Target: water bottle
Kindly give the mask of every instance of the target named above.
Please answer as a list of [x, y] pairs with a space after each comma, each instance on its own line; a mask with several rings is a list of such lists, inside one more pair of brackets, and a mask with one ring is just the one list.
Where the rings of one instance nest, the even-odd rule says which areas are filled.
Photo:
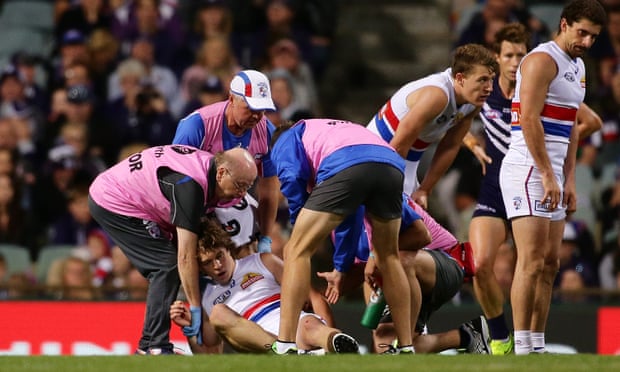
[[375, 291], [377, 292], [372, 292], [370, 296], [369, 301], [366, 307], [360, 323], [363, 326], [370, 329], [376, 329], [383, 314], [384, 310], [386, 306], [386, 302], [383, 294], [380, 288]]

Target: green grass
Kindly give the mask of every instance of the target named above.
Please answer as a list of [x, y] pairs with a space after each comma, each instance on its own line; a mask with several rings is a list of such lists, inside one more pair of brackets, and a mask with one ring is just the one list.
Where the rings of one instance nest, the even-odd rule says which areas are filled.
[[288, 371], [305, 372], [309, 371], [338, 372], [419, 371], [423, 372], [444, 371], [472, 372], [485, 371], [536, 371], [553, 372], [582, 371], [596, 372], [605, 371], [620, 371], [620, 358], [616, 356], [600, 356], [589, 354], [565, 355], [541, 355], [496, 357], [481, 355], [431, 355], [397, 356], [370, 355], [354, 356], [350, 355], [308, 356], [261, 356], [228, 354], [212, 356], [98, 356], [94, 357], [54, 356], [32, 356], [28, 357], [10, 356], [0, 357], [0, 372], [25, 371], [31, 372], [46, 371], [52, 372], [61, 371], [97, 372], [102, 371], [129, 372], [153, 372], [158, 371], [181, 372], [185, 371], [192, 372], [204, 371], [213, 372], [271, 372]]

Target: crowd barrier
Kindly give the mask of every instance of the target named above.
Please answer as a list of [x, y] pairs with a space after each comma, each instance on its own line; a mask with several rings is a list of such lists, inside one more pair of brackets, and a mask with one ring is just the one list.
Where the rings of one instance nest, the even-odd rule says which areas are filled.
[[[1, 301], [0, 306], [0, 355], [128, 355], [133, 353], [140, 335], [145, 308], [143, 302], [73, 302], [47, 301]], [[546, 337], [548, 344], [562, 345], [581, 353], [594, 353], [620, 356], [620, 307], [585, 305], [555, 305], [551, 308]], [[363, 310], [362, 302], [344, 302], [333, 307], [336, 325], [358, 338], [364, 349], [369, 349], [371, 344], [370, 332], [359, 324]], [[432, 316], [430, 324], [430, 332], [435, 333], [458, 327], [461, 323], [479, 315], [481, 311], [477, 305], [465, 305], [459, 306], [447, 305]], [[179, 328], [172, 325], [171, 340], [178, 348], [189, 353], [189, 348]]]

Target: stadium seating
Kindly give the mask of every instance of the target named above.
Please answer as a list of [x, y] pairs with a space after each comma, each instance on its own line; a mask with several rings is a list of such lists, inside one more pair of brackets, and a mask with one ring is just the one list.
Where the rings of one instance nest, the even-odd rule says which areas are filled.
[[45, 283], [46, 281], [48, 271], [50, 267], [54, 261], [61, 258], [65, 258], [70, 256], [75, 246], [69, 245], [47, 245], [41, 248], [36, 265], [36, 275], [38, 283]]
[[0, 244], [0, 254], [5, 258], [7, 265], [7, 276], [17, 273], [23, 272], [27, 272], [31, 270], [31, 266], [30, 255], [28, 249], [22, 246], [10, 244]]

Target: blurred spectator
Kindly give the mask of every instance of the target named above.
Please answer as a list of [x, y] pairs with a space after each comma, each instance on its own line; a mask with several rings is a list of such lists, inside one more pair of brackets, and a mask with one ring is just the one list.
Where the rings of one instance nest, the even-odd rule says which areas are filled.
[[458, 37], [455, 47], [471, 43], [476, 43], [491, 47], [495, 37], [495, 33], [506, 24], [513, 22], [520, 22], [526, 26], [531, 36], [531, 45], [536, 45], [549, 39], [549, 31], [543, 23], [531, 14], [527, 8], [518, 0], [486, 0], [481, 10], [475, 13], [472, 17], [470, 21]]
[[614, 162], [620, 157], [620, 69], [612, 75], [610, 87], [611, 91], [603, 95], [597, 102], [600, 108], [603, 121], [602, 129], [591, 136], [592, 145], [597, 147], [598, 152], [596, 162], [599, 166]]
[[[84, 170], [91, 177], [95, 176], [106, 167], [106, 161], [111, 161], [116, 155], [112, 151], [116, 133], [109, 133], [113, 130], [96, 111], [96, 99], [89, 85], [78, 84], [66, 87], [64, 97], [60, 91], [54, 92], [54, 96], [58, 101], [54, 103], [52, 113], [56, 114], [49, 117], [56, 120], [48, 122], [45, 145], [49, 148], [67, 143], [73, 146], [75, 154]], [[63, 133], [63, 127], [71, 127]]]
[[108, 93], [107, 102], [115, 102], [120, 97], [134, 96], [140, 88], [143, 82], [147, 80], [148, 77], [146, 68], [143, 63], [136, 59], [130, 58], [120, 62], [116, 69], [108, 78]]
[[21, 196], [20, 203], [21, 207], [26, 210], [30, 210], [32, 205], [32, 187], [36, 180], [36, 160], [33, 152], [22, 152], [24, 146], [19, 147], [16, 126], [23, 127], [23, 123], [18, 122], [14, 119], [4, 119], [0, 118], [0, 174], [6, 174], [14, 181], [16, 189]]
[[73, 29], [80, 31], [84, 35], [88, 36], [96, 29], [107, 29], [110, 27], [111, 19], [110, 15], [106, 12], [104, 0], [82, 0], [75, 2], [71, 2], [68, 7], [60, 12], [56, 21], [55, 31], [56, 39], [60, 40], [66, 31]]
[[559, 282], [557, 286], [559, 292], [556, 296], [555, 301], [563, 303], [579, 303], [588, 301], [588, 295], [585, 291], [587, 287], [582, 273], [573, 268], [570, 268], [562, 271], [558, 274]]
[[61, 128], [59, 136], [59, 143], [72, 147], [81, 169], [89, 179], [93, 179], [100, 173], [106, 169], [107, 167], [103, 159], [90, 149], [88, 139], [88, 128], [85, 124], [74, 122], [68, 122]]
[[60, 41], [59, 52], [59, 56], [52, 61], [52, 69], [48, 77], [48, 88], [53, 90], [64, 85], [65, 79], [65, 70], [70, 66], [76, 63], [89, 63], [89, 55], [86, 46], [86, 38], [79, 30], [69, 30], [64, 33]]
[[[50, 104], [49, 101], [49, 91], [44, 87], [39, 84], [47, 80], [44, 74], [44, 69], [46, 61], [40, 58], [22, 51], [14, 53], [11, 59], [11, 64], [17, 68], [21, 80], [24, 86], [24, 92], [26, 99], [43, 113], [48, 113]], [[41, 76], [40, 81], [38, 80], [40, 72]]]
[[308, 118], [314, 116], [310, 112], [301, 108], [294, 94], [294, 85], [292, 77], [288, 71], [284, 69], [279, 68], [271, 71], [268, 76], [270, 81], [272, 98], [276, 107], [276, 111], [270, 112], [266, 112], [266, 116], [278, 127], [288, 121], [292, 121], [296, 118], [304, 116]]
[[[588, 257], [587, 251], [593, 251], [592, 247], [587, 247], [583, 244], [580, 244], [580, 234], [584, 234], [583, 226], [577, 226], [574, 222], [568, 221], [565, 225], [562, 243], [558, 252], [558, 256], [560, 267], [554, 283], [554, 288], [566, 290], [574, 290], [586, 288], [592, 288], [598, 286], [598, 277], [595, 270], [595, 264], [593, 260]], [[578, 301], [586, 299], [578, 295], [565, 294], [556, 300], [565, 301]]]
[[189, 41], [189, 45], [193, 50], [197, 50], [203, 42], [215, 36], [222, 36], [227, 39], [231, 36], [233, 21], [233, 17], [231, 12], [224, 0], [199, 0], [192, 17], [193, 23], [191, 24], [190, 32], [188, 36]]
[[598, 268], [599, 281], [601, 289], [606, 290], [616, 290], [620, 289], [620, 283], [618, 280], [620, 277], [620, 234], [617, 233], [618, 229], [617, 227], [613, 237], [609, 242], [606, 242], [603, 246], [601, 257]]
[[285, 38], [277, 41], [269, 50], [269, 59], [267, 64], [263, 67], [267, 74], [271, 71], [277, 69], [284, 69], [289, 72], [293, 86], [294, 97], [300, 110], [310, 111], [316, 115], [321, 113], [316, 85], [312, 72], [308, 64], [303, 60], [298, 47], [294, 41], [290, 39]]
[[193, 91], [192, 86], [200, 85], [209, 76], [214, 76], [218, 78], [223, 86], [228, 87], [233, 78], [241, 69], [237, 63], [231, 49], [227, 38], [223, 36], [214, 36], [203, 42], [197, 53], [194, 64], [184, 71], [182, 78], [181, 94], [178, 95], [177, 100], [174, 105], [178, 108], [174, 110], [183, 109], [188, 102], [197, 98], [197, 96], [192, 96]]
[[19, 191], [16, 187], [15, 181], [8, 174], [0, 174], [0, 244], [14, 244], [26, 247], [31, 246], [30, 236], [32, 232], [29, 229], [29, 222], [27, 216], [27, 211], [23, 209], [20, 203]]
[[22, 147], [21, 152], [33, 152], [35, 143], [42, 138], [43, 130], [43, 114], [34, 104], [27, 99], [25, 86], [16, 67], [12, 65], [6, 65], [0, 72], [0, 118], [8, 118], [17, 120], [19, 123], [15, 122], [18, 141], [18, 146], [28, 146], [27, 150]]
[[64, 72], [64, 86], [68, 87], [80, 85], [88, 86], [88, 87], [92, 86], [92, 80], [90, 74], [88, 65], [84, 62], [80, 61], [77, 61], [69, 65], [68, 65]]
[[108, 78], [115, 70], [120, 58], [120, 46], [118, 42], [108, 30], [98, 29], [93, 31], [87, 43], [87, 47], [89, 55], [91, 76], [94, 91], [96, 96], [103, 99], [108, 97]]
[[198, 51], [194, 65], [192, 67], [200, 67], [209, 75], [217, 76], [221, 81], [224, 86], [228, 86], [235, 74], [241, 70], [241, 69], [234, 56], [227, 38], [223, 36], [214, 36], [205, 40]]
[[606, 9], [607, 15], [607, 25], [602, 30], [596, 42], [588, 52], [588, 56], [592, 57], [596, 65], [595, 71], [598, 79], [591, 79], [598, 81], [594, 85], [595, 89], [594, 98], [603, 97], [609, 93], [611, 89], [613, 77], [618, 68], [620, 60], [620, 6], [614, 6]]
[[13, 152], [9, 149], [0, 147], [0, 175], [6, 175], [10, 177], [14, 176], [15, 170], [13, 156]]
[[[266, 52], [277, 41], [283, 38], [289, 38], [298, 46], [302, 59], [308, 61], [311, 57], [311, 52], [310, 35], [309, 31], [300, 24], [296, 22], [296, 3], [291, 0], [268, 0], [264, 9], [265, 15], [266, 23], [256, 29], [249, 31], [236, 30], [233, 34], [232, 39], [232, 44], [234, 52], [240, 64], [244, 67], [251, 67], [264, 65], [269, 56]], [[238, 13], [234, 12], [235, 18]]]
[[7, 293], [7, 299], [13, 300], [30, 299], [35, 299], [38, 292], [34, 285], [34, 281], [31, 276], [27, 273], [22, 272], [18, 272], [10, 275], [7, 281], [7, 285], [8, 289]]
[[333, 39], [334, 39], [339, 15], [339, 1], [306, 0], [301, 2], [301, 7], [298, 13], [300, 17], [299, 21], [310, 31], [310, 47], [311, 53], [308, 62], [312, 69], [314, 77], [317, 81], [321, 80], [328, 65], [331, 59]]
[[[178, 95], [178, 82], [174, 73], [167, 67], [156, 63], [154, 53], [154, 46], [151, 40], [147, 38], [140, 38], [135, 41], [131, 49], [131, 58], [140, 62], [143, 66], [145, 71], [145, 75], [142, 79], [142, 83], [147, 83], [153, 86], [162, 94], [168, 105], [175, 100]], [[109, 78], [108, 93], [108, 101], [113, 101], [122, 96], [123, 92], [120, 86], [120, 80], [118, 75], [114, 74]]]
[[[189, 95], [197, 97], [188, 102], [183, 111], [183, 116], [186, 116], [195, 110], [201, 107], [225, 100], [227, 97], [228, 93], [224, 88], [219, 78], [215, 76], [208, 76], [198, 87], [188, 86], [189, 91], [193, 90], [197, 91]], [[273, 87], [272, 89], [272, 97], [273, 95]]]
[[[115, 138], [117, 155], [119, 147], [135, 142], [142, 142], [150, 146], [168, 144], [174, 136], [176, 128], [176, 123], [170, 112], [165, 98], [155, 87], [149, 84], [142, 84], [135, 86], [130, 82], [121, 87], [126, 90], [123, 96], [108, 104], [106, 111], [106, 120], [115, 126]], [[119, 67], [132, 69], [138, 66], [133, 64], [134, 60], [129, 60], [130, 64], [121, 63]]]
[[[38, 245], [46, 244], [47, 230], [53, 223], [68, 211], [67, 206], [67, 193], [75, 184], [77, 179], [80, 178], [78, 164], [74, 151], [71, 147], [65, 145], [50, 149], [48, 156], [48, 162], [38, 178], [33, 190], [33, 208], [32, 212], [34, 220], [33, 223], [37, 228], [37, 238], [40, 244]], [[38, 254], [38, 250], [31, 253], [35, 261]]]
[[[105, 256], [110, 256], [110, 245], [106, 236], [102, 231], [98, 224], [92, 219], [88, 207], [88, 189], [87, 185], [76, 185], [66, 192], [67, 207], [67, 211], [54, 220], [48, 232], [48, 244], [73, 245], [86, 248], [88, 252], [82, 252], [81, 257], [86, 259], [95, 261]], [[88, 245], [92, 242], [92, 246]]]
[[81, 258], [74, 256], [69, 257], [57, 260], [53, 262], [49, 269], [46, 281], [46, 285], [52, 290], [54, 299], [63, 300], [72, 300], [89, 301], [97, 299], [96, 290], [92, 284], [92, 273], [89, 263]]
[[146, 299], [146, 293], [148, 289], [148, 280], [135, 269], [122, 251], [117, 245], [112, 248], [112, 271], [110, 276], [107, 281], [106, 289], [106, 298], [118, 300], [129, 300], [142, 301]]
[[47, 118], [46, 135], [47, 137], [51, 133], [55, 133], [52, 131], [50, 132], [50, 128], [60, 128], [61, 124], [66, 120], [67, 104], [67, 94], [66, 89], [63, 87], [54, 90], [51, 95], [50, 110]]
[[8, 300], [23, 299], [33, 294], [31, 280], [27, 273], [23, 272], [16, 272], [8, 275], [8, 268], [6, 258], [0, 253], [0, 300]]
[[121, 44], [121, 53], [125, 56], [130, 56], [132, 46], [138, 39], [149, 38], [154, 45], [154, 59], [156, 64], [169, 67], [179, 76], [181, 72], [189, 63], [182, 54], [182, 46], [186, 44], [182, 24], [176, 13], [176, 9], [170, 6], [162, 7], [169, 4], [155, 0], [133, 0], [127, 8], [120, 7], [115, 11], [113, 20], [112, 33]]

